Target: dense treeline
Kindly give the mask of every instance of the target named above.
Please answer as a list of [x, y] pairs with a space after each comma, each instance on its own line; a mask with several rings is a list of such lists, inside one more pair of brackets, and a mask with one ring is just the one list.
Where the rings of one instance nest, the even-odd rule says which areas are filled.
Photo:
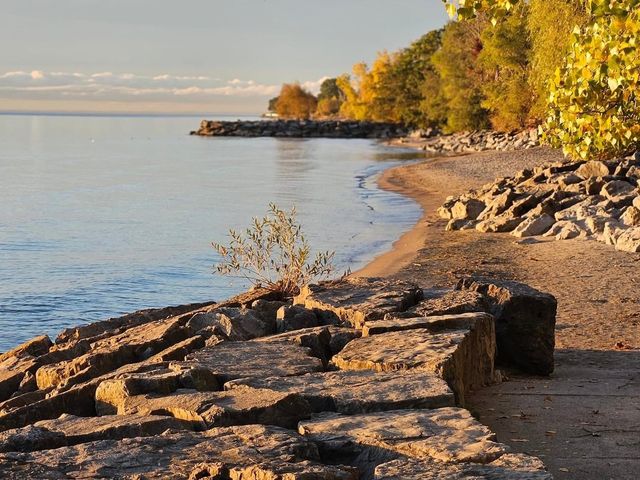
[[[442, 29], [428, 33], [404, 49], [394, 52], [381, 51], [370, 67], [363, 62], [355, 64], [351, 73], [327, 80], [322, 85], [315, 112], [303, 107], [304, 114], [291, 114], [289, 109], [279, 104], [292, 103], [283, 96], [271, 100], [270, 109], [282, 116], [299, 118], [339, 116], [346, 119], [396, 122], [420, 128], [437, 127], [448, 132], [489, 128], [507, 131], [539, 124], [546, 116], [547, 81], [561, 64], [569, 44], [570, 34], [576, 24], [580, 24], [582, 12], [572, 0], [532, 0], [517, 5], [512, 12], [494, 25], [485, 17], [479, 16], [466, 22], [451, 22]], [[286, 95], [294, 86], [300, 99], [308, 98], [309, 93], [296, 84], [282, 87]]]
[[[326, 81], [316, 110], [306, 114], [315, 117], [337, 116], [358, 120], [398, 122], [414, 127], [437, 127], [446, 132], [491, 128], [504, 131], [540, 126], [544, 140], [575, 158], [607, 158], [640, 150], [640, 54], [637, 47], [640, 34], [640, 0], [443, 0], [451, 14], [459, 20], [448, 24], [441, 30], [430, 32], [409, 46], [397, 52], [380, 52], [371, 66], [361, 63], [354, 65], [351, 73]], [[281, 100], [273, 99], [273, 108], [277, 111]], [[297, 85], [302, 97], [310, 95]]]

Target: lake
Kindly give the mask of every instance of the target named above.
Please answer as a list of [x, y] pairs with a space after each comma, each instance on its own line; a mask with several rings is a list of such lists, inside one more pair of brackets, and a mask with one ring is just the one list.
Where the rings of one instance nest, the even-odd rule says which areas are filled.
[[247, 288], [246, 282], [212, 274], [217, 257], [210, 245], [212, 241], [226, 242], [228, 229], [247, 227], [252, 217], [265, 215], [269, 201], [287, 210], [295, 204], [300, 222], [312, 248], [336, 251], [337, 274], [348, 269], [356, 270], [381, 253], [420, 218], [420, 207], [408, 198], [378, 189], [375, 181], [382, 170], [420, 156], [366, 140], [205, 138], [188, 136], [200, 123], [200, 117], [124, 117], [0, 115], [0, 352], [44, 332], [53, 336], [63, 328], [114, 316], [144, 308], [224, 299]]

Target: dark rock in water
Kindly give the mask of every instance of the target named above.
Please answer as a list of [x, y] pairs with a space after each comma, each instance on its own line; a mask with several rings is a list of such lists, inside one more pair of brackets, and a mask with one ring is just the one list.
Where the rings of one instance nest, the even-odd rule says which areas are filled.
[[192, 135], [207, 136], [264, 137], [315, 138], [361, 138], [386, 139], [406, 136], [410, 132], [407, 128], [399, 124], [370, 122], [346, 121], [282, 120], [248, 121], [212, 121], [202, 120], [199, 130], [190, 132]]
[[489, 311], [495, 318], [498, 359], [529, 373], [543, 375], [550, 375], [554, 369], [555, 326], [556, 322], [557, 301], [552, 295], [544, 293], [526, 285], [510, 281], [504, 281], [464, 279], [459, 282], [458, 288], [462, 290], [471, 290], [482, 294], [488, 303]]

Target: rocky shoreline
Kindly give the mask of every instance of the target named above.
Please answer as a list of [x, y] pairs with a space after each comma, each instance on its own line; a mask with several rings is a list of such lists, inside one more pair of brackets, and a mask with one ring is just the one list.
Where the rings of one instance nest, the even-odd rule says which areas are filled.
[[545, 376], [553, 370], [556, 300], [523, 284], [475, 279], [462, 280], [455, 288], [423, 290], [409, 283], [376, 279], [346, 279], [307, 287], [292, 301], [284, 301], [268, 291], [255, 290], [219, 304], [192, 305], [145, 311], [63, 331], [54, 342], [43, 335], [0, 356], [0, 475], [6, 479], [45, 478], [324, 479], [457, 479], [470, 478], [551, 479], [539, 458], [513, 453], [464, 409], [468, 392], [501, 380], [495, 364]]
[[213, 121], [203, 120], [198, 130], [190, 132], [191, 135], [214, 137], [245, 137], [249, 138], [262, 137], [307, 138], [373, 139], [387, 139], [407, 136], [410, 130], [400, 124], [351, 121], [291, 120], [231, 121]]
[[575, 238], [596, 240], [614, 246], [617, 250], [636, 253], [640, 251], [640, 154], [632, 157], [610, 161], [559, 162], [521, 171], [512, 177], [501, 178], [478, 189], [456, 197], [449, 197], [446, 202], [439, 210], [439, 216], [450, 221], [447, 230], [474, 229], [489, 233], [509, 232], [519, 238], [542, 236], [559, 240], [566, 240]]
[[481, 131], [461, 132], [448, 135], [441, 135], [437, 130], [416, 130], [408, 136], [391, 141], [392, 145], [416, 148], [432, 154], [463, 153], [473, 153], [491, 150], [496, 151], [503, 151], [524, 150], [540, 146], [537, 129], [524, 130], [519, 132], [501, 132], [486, 130]]

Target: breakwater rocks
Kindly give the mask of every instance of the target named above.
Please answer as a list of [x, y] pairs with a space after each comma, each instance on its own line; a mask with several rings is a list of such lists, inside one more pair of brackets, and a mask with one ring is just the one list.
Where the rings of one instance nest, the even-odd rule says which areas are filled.
[[282, 120], [242, 121], [213, 121], [203, 120], [198, 131], [192, 131], [191, 135], [207, 136], [214, 137], [218, 136], [235, 137], [273, 137], [306, 138], [351, 138], [386, 139], [405, 136], [409, 133], [409, 129], [397, 124], [369, 122], [346, 121]]
[[489, 150], [508, 151], [533, 148], [539, 145], [539, 138], [537, 130], [532, 129], [512, 133], [489, 131], [462, 132], [449, 135], [439, 135], [433, 130], [423, 131], [419, 130], [414, 132], [409, 136], [395, 141], [395, 145], [405, 145], [414, 148], [419, 148], [430, 153], [471, 153]]
[[633, 157], [614, 161], [590, 161], [557, 163], [519, 172], [516, 176], [498, 179], [478, 190], [468, 192], [458, 197], [450, 197], [439, 210], [440, 217], [450, 220], [447, 226], [448, 230], [475, 229], [481, 232], [509, 232], [518, 238], [541, 236], [564, 240], [576, 238], [597, 240], [613, 246], [619, 251], [640, 252], [640, 154]]
[[552, 369], [556, 299], [523, 285], [468, 279], [450, 290], [422, 290], [411, 284], [373, 279], [351, 279], [307, 286], [293, 302], [283, 302], [268, 291], [256, 290], [222, 303], [145, 311], [65, 331], [53, 342], [43, 335], [0, 356], [0, 477], [5, 479], [44, 478], [200, 479], [411, 480], [482, 478], [521, 479], [551, 479], [539, 459], [513, 453], [463, 408], [469, 391], [500, 380], [494, 365], [497, 351], [502, 362], [535, 373], [548, 374]]

